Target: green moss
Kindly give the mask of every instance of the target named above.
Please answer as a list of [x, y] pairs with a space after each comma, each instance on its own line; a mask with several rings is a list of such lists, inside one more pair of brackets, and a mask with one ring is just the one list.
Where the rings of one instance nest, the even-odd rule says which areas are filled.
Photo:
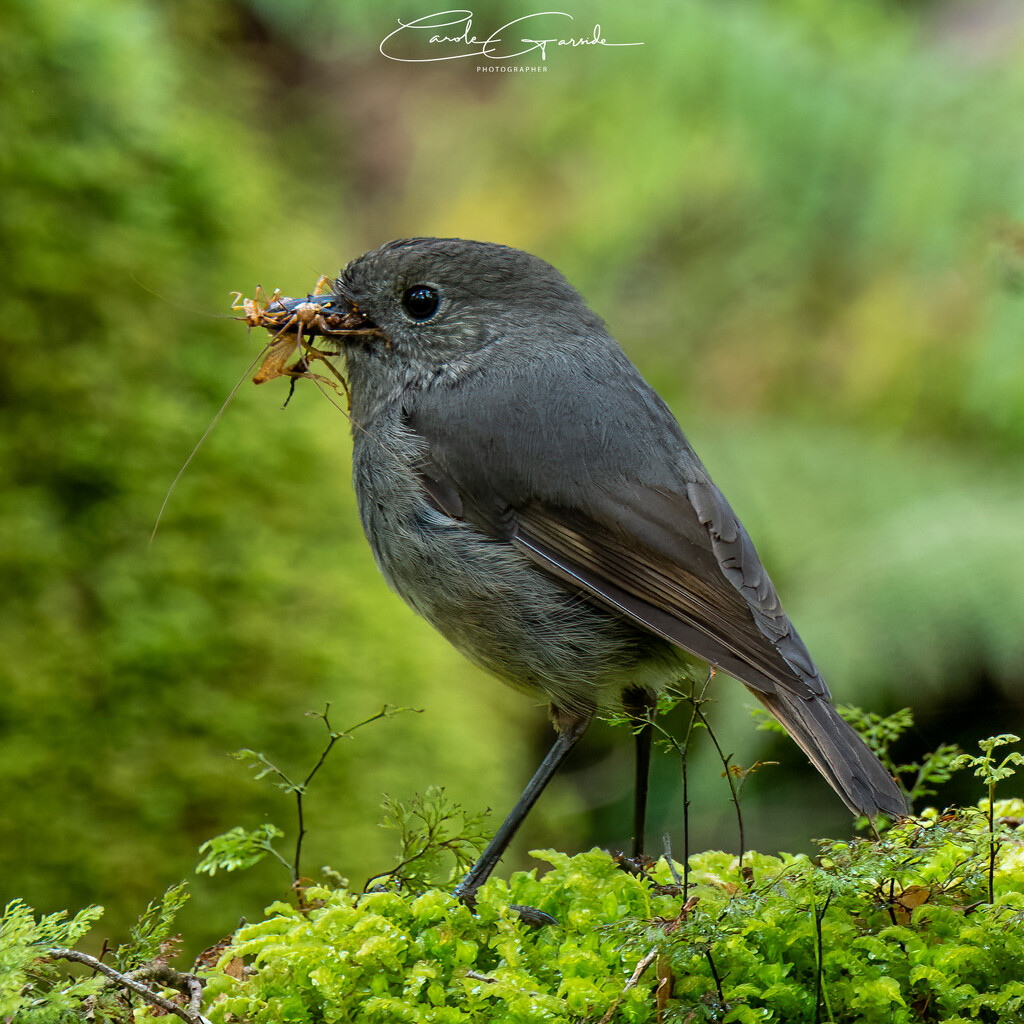
[[[206, 956], [204, 1012], [213, 1024], [328, 1024], [332, 1022], [512, 1022], [558, 1024], [665, 1021], [777, 1022], [810, 1021], [946, 1024], [963, 1020], [1000, 1022], [1020, 1019], [1024, 1006], [1019, 967], [1024, 960], [1024, 842], [1018, 834], [1024, 799], [970, 808], [905, 820], [877, 839], [821, 843], [820, 856], [747, 854], [742, 865], [729, 853], [711, 851], [691, 856], [688, 872], [660, 860], [645, 877], [628, 873], [604, 850], [571, 855], [548, 850], [534, 854], [545, 866], [484, 884], [474, 912], [443, 889], [355, 892], [345, 888], [306, 887], [298, 903], [275, 902], [261, 919], [238, 929], [228, 946]], [[45, 951], [80, 940], [98, 913], [95, 908], [66, 923], [59, 914], [36, 921], [24, 903], [10, 904], [0, 927], [0, 1014], [18, 1024], [55, 1021], [155, 1022], [156, 1011], [96, 979], [78, 982], [62, 977]], [[115, 960], [125, 972], [163, 959], [182, 892], [176, 886], [150, 906]], [[557, 924], [530, 929], [515, 910], [519, 904], [549, 913]], [[993, 838], [996, 848], [992, 902], [987, 901]]]
[[[1024, 988], [1017, 979], [1024, 952], [1019, 924], [1024, 906], [1024, 858], [1021, 841], [1008, 829], [999, 836], [995, 902], [985, 904], [989, 834], [985, 808], [941, 816], [934, 812], [893, 828], [883, 840], [824, 843], [821, 857], [748, 855], [746, 879], [731, 855], [714, 851], [693, 856], [686, 894], [661, 861], [650, 880], [625, 873], [607, 853], [595, 850], [572, 857], [548, 850], [536, 854], [550, 869], [516, 873], [506, 882], [495, 878], [481, 889], [475, 915], [446, 892], [356, 894], [343, 890], [307, 889], [313, 910], [275, 903], [262, 921], [241, 928], [208, 984], [209, 1016], [217, 1023], [380, 1021], [653, 1021], [658, 1018], [658, 989], [661, 984], [665, 1020], [778, 1021], [813, 1020], [819, 1002], [822, 1020], [916, 1022], [1008, 1019], [1021, 1007]], [[559, 924], [534, 930], [523, 925], [511, 905], [527, 904], [553, 915]], [[1011, 820], [1024, 812], [1024, 801], [1004, 801], [995, 813]], [[242, 958], [248, 968], [241, 979], [223, 970]], [[631, 984], [635, 969], [653, 951], [647, 970]]]

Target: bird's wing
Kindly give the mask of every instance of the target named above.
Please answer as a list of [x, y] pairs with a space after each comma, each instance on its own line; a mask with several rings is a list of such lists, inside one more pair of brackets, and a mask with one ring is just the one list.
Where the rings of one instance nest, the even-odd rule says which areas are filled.
[[759, 692], [774, 693], [781, 684], [803, 697], [828, 695], [827, 688], [781, 607], [774, 588], [746, 533], [713, 485], [691, 481], [681, 494], [634, 486], [616, 495], [606, 494], [588, 514], [535, 502], [515, 510], [511, 541], [538, 565], [589, 592], [633, 620], [739, 678]]
[[561, 372], [555, 395], [542, 371], [530, 380], [530, 367], [516, 367], [503, 386], [483, 386], [476, 377], [438, 395], [430, 391], [410, 397], [405, 412], [406, 424], [421, 442], [420, 482], [440, 509], [516, 546], [532, 561], [656, 633], [729, 672], [757, 690], [772, 694], [781, 684], [801, 696], [829, 697], [827, 687], [781, 606], [778, 595], [743, 526], [712, 481], [665, 406], [624, 358], [601, 373]]
[[[743, 681], [781, 722], [853, 811], [903, 813], [904, 803], [888, 774], [831, 705], [827, 687], [787, 615], [745, 529], [688, 444], [665, 406], [626, 362], [611, 392], [602, 380], [561, 376], [558, 396], [530, 394], [531, 402], [509, 389], [496, 399], [493, 389], [475, 396], [472, 383], [449, 392], [435, 409], [429, 399], [410, 403], [405, 422], [417, 438], [422, 455], [417, 471], [424, 491], [438, 509], [512, 544], [540, 568], [644, 627]], [[544, 381], [538, 376], [533, 386], [543, 393]]]

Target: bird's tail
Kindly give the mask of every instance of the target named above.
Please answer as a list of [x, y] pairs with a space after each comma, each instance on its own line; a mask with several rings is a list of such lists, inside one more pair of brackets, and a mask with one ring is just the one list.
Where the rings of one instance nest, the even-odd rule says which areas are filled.
[[774, 693], [766, 693], [750, 688], [752, 692], [780, 722], [852, 812], [872, 817], [881, 813], [893, 818], [907, 815], [908, 809], [905, 798], [892, 777], [861, 738], [826, 699], [816, 697], [804, 698], [780, 689]]

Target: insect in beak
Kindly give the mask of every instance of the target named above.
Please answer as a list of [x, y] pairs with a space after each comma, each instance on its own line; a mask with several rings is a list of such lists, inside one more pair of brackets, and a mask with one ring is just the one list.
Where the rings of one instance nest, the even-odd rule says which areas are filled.
[[[234, 302], [231, 308], [243, 312], [243, 318], [250, 327], [260, 327], [272, 332], [271, 344], [253, 380], [257, 385], [284, 375], [293, 379], [313, 377], [308, 368], [311, 361], [322, 360], [347, 390], [344, 380], [328, 360], [339, 353], [341, 337], [364, 336], [382, 336], [382, 331], [349, 300], [332, 293], [334, 281], [323, 275], [317, 282], [313, 292], [304, 297], [293, 298], [282, 296], [277, 289], [268, 300], [261, 287], [257, 287], [254, 299], [244, 298], [240, 292], [233, 293]], [[310, 339], [318, 337], [334, 342], [335, 350], [330, 352], [318, 350]], [[293, 364], [287, 365], [297, 352], [300, 356]]]

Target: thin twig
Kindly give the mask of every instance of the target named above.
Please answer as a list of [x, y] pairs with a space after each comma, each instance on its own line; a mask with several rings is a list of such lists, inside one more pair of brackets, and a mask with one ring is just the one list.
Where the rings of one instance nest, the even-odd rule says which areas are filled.
[[725, 769], [725, 775], [728, 782], [737, 817], [739, 837], [739, 863], [742, 868], [745, 851], [745, 837], [742, 813], [738, 793], [730, 766], [731, 755], [725, 755], [706, 717], [696, 704], [694, 709], [697, 716], [706, 728]]
[[597, 1024], [609, 1024], [625, 992], [636, 986], [640, 978], [655, 960], [658, 954], [658, 948], [652, 948], [644, 958], [640, 960], [620, 995]]
[[408, 710], [420, 711], [420, 709], [400, 707], [396, 708], [385, 704], [378, 713], [341, 732], [334, 732], [328, 718], [331, 703], [327, 702], [323, 713], [307, 712], [311, 716], [320, 718], [327, 728], [329, 739], [318, 760], [300, 785], [295, 786], [281, 776], [294, 792], [296, 800], [298, 832], [295, 849], [294, 862], [290, 867], [295, 885], [300, 881], [300, 860], [304, 836], [307, 831], [305, 827], [303, 798], [310, 783], [322, 767], [336, 742], [340, 739], [350, 737], [354, 731], [377, 720]]
[[653, 962], [658, 954], [657, 948], [653, 948], [638, 964], [630, 978], [627, 982], [624, 990], [628, 990], [636, 986], [640, 978]]
[[995, 830], [994, 803], [995, 783], [990, 783], [988, 787], [988, 816], [990, 845], [988, 871], [988, 904], [994, 904], [994, 879], [996, 855], [998, 845]]
[[186, 985], [188, 990], [189, 1000], [188, 1012], [192, 1013], [196, 1017], [202, 1017], [201, 1010], [203, 986], [199, 979], [193, 976], [186, 977]]
[[683, 879], [680, 875], [673, 859], [670, 834], [666, 831], [663, 835], [663, 845], [665, 858], [671, 875], [675, 884], [683, 886]]
[[[820, 910], [815, 905], [814, 910], [816, 932], [817, 958], [815, 985], [815, 1009], [814, 1024], [821, 1024], [821, 1005], [824, 992], [823, 975], [823, 944], [822, 925], [823, 919], [833, 896], [830, 892]], [[825, 995], [826, 1009], [831, 1020], [832, 1014], [827, 1005], [827, 995]]]
[[706, 946], [703, 950], [708, 961], [713, 978], [714, 979], [720, 1004], [724, 1007], [725, 1003], [724, 995], [721, 980], [719, 976], [710, 951], [710, 946]]
[[685, 740], [679, 751], [681, 760], [682, 793], [683, 811], [683, 877], [682, 898], [684, 903], [688, 900], [690, 865], [689, 796], [688, 791], [688, 759], [689, 741], [695, 717], [691, 710], [690, 721]]
[[405, 867], [425, 856], [434, 847], [445, 849], [450, 849], [450, 841], [435, 842], [435, 838], [439, 833], [441, 828], [447, 819], [443, 819], [435, 823], [426, 822], [426, 830], [421, 847], [418, 851], [403, 859], [393, 868], [368, 878], [364, 885], [363, 893], [367, 892], [371, 884], [379, 879], [395, 875]]
[[689, 894], [690, 858], [689, 806], [687, 760], [690, 741], [696, 720], [699, 705], [706, 699], [705, 695], [715, 674], [714, 666], [709, 666], [707, 674], [701, 688], [699, 696], [694, 696], [692, 681], [689, 701], [691, 708], [691, 713], [681, 752], [682, 762], [682, 776], [684, 816], [683, 824], [684, 828], [683, 887], [682, 897], [684, 904], [688, 901]]
[[[711, 668], [704, 682], [699, 696], [695, 696], [692, 691], [687, 698], [691, 707], [691, 713], [685, 736], [681, 744], [667, 729], [656, 722], [652, 723], [659, 733], [673, 745], [680, 757], [682, 789], [683, 821], [683, 851], [682, 862], [683, 866], [682, 889], [683, 903], [687, 901], [688, 895], [690, 868], [689, 864], [690, 854], [688, 775], [688, 763], [687, 754], [695, 720], [695, 712], [698, 702], [702, 701], [715, 671]], [[679, 881], [673, 868], [673, 877]]]
[[301, 785], [294, 788], [296, 803], [298, 828], [295, 847], [294, 862], [292, 866], [293, 880], [296, 885], [301, 877], [300, 870], [300, 864], [303, 841], [306, 834], [303, 799], [307, 787], [324, 763], [328, 755], [336, 742], [343, 734], [335, 733], [331, 728], [328, 717], [330, 704], [328, 703], [323, 714], [316, 716], [322, 719], [328, 731], [329, 739], [318, 760]]
[[889, 885], [890, 889], [887, 909], [891, 922], [894, 926], [899, 923], [895, 913], [895, 906], [896, 902], [895, 891], [895, 876], [890, 881]]
[[198, 979], [181, 974], [168, 968], [166, 972], [153, 969], [132, 973], [137, 975], [142, 973], [165, 982], [171, 987], [186, 987], [191, 997], [189, 1007], [183, 1007], [154, 992], [131, 974], [124, 974], [105, 964], [96, 958], [76, 950], [57, 948], [47, 950], [48, 957], [80, 963], [105, 976], [118, 985], [129, 989], [166, 1012], [174, 1014], [190, 1024], [212, 1024], [200, 1011], [201, 999], [201, 984]]

